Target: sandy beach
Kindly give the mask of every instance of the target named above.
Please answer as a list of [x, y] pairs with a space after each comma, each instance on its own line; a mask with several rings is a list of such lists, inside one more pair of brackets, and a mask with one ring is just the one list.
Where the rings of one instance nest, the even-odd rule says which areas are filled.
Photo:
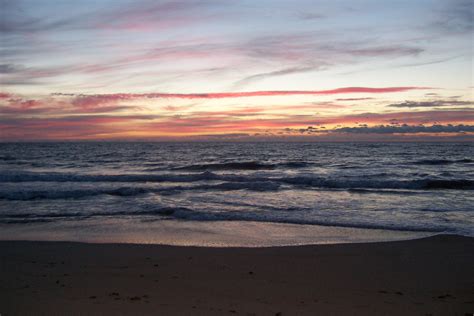
[[125, 244], [93, 244], [62, 242], [42, 242], [8, 241], [0, 242], [0, 314], [5, 315], [190, 315], [416, 315], [471, 315], [474, 310], [474, 242], [472, 238], [445, 235], [416, 240], [396, 242], [261, 248], [215, 248]]

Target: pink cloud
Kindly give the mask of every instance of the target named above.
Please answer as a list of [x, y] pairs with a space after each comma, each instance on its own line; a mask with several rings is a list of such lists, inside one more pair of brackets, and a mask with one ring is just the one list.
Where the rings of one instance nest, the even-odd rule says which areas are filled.
[[362, 98], [337, 98], [336, 101], [357, 101], [370, 100], [375, 99], [370, 97], [369, 97], [366, 97]]
[[187, 94], [175, 93], [155, 93], [136, 95], [148, 98], [172, 98], [195, 99], [213, 99], [230, 98], [251, 97], [274, 96], [312, 95], [326, 95], [341, 94], [364, 93], [389, 93], [402, 92], [411, 90], [432, 89], [428, 87], [387, 87], [381, 88], [359, 87], [347, 87], [343, 88], [340, 88], [328, 90], [303, 90], [281, 91], [262, 91], [240, 92], [205, 93], [191, 93]]
[[103, 113], [118, 112], [127, 110], [132, 111], [141, 111], [146, 108], [140, 106], [122, 105], [113, 104], [115, 101], [120, 100], [120, 96], [116, 95], [112, 97], [97, 96], [84, 98], [75, 98], [71, 100], [66, 100], [50, 97], [38, 100], [32, 99], [27, 99], [9, 94], [7, 98], [2, 100], [2, 104], [0, 104], [0, 114], [20, 115], [25, 114], [36, 114], [53, 113], [58, 115], [73, 114], [98, 113]]
[[312, 115], [279, 115], [262, 118], [250, 117], [243, 112], [222, 112], [215, 115], [205, 112], [192, 114], [188, 116], [159, 116], [137, 115], [123, 116], [89, 115], [66, 116], [59, 118], [24, 118], [0, 119], [0, 139], [67, 139], [98, 138], [108, 135], [107, 137], [129, 137], [130, 133], [136, 133], [150, 137], [169, 135], [179, 137], [188, 135], [241, 133], [245, 132], [254, 133], [266, 132], [275, 133], [289, 129], [302, 129], [312, 126], [317, 130], [323, 133], [333, 130], [331, 126], [339, 125], [337, 128], [356, 126], [377, 126], [382, 125], [401, 126], [405, 124], [415, 125], [424, 124], [472, 124], [474, 120], [474, 111], [440, 111], [399, 112], [385, 113], [367, 113], [356, 115], [349, 115], [320, 117]]
[[106, 15], [100, 17], [96, 22], [96, 28], [108, 30], [132, 31], [152, 31], [189, 26], [202, 22], [208, 21], [212, 16], [208, 14], [199, 13], [194, 9], [202, 8], [203, 3], [183, 2], [147, 2], [133, 2], [129, 5], [114, 10], [110, 10]]
[[50, 107], [45, 106], [43, 101], [31, 99], [24, 99], [10, 94], [7, 98], [9, 97], [9, 99], [4, 101], [4, 103], [0, 108], [0, 113], [5, 114], [35, 114], [42, 113], [48, 111]]
[[[204, 93], [159, 93], [129, 94], [124, 93], [114, 94], [79, 95], [77, 95], [71, 103], [82, 108], [87, 108], [118, 101], [143, 98], [166, 98], [189, 99], [221, 99], [228, 98], [284, 96], [307, 95], [332, 95], [343, 94], [366, 93], [371, 94], [392, 93], [414, 90], [434, 89], [427, 87], [385, 87], [381, 88], [361, 87], [345, 87], [328, 90], [301, 90], [279, 91], [261, 91], [239, 92]], [[62, 95], [64, 94], [58, 93], [54, 95]]]
[[122, 100], [130, 99], [134, 98], [133, 95], [127, 94], [111, 94], [109, 95], [79, 95], [74, 98], [71, 102], [71, 104], [77, 107], [84, 109], [89, 109], [98, 106], [106, 105]]

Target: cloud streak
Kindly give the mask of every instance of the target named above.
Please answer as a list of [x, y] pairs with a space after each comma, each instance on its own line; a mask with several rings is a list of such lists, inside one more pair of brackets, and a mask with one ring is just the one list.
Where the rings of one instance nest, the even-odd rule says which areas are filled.
[[[349, 1], [242, 1], [194, 0], [181, 1], [161, 0], [88, 0], [86, 5], [79, 1], [33, 0], [0, 0], [2, 14], [0, 20], [0, 85], [0, 139], [34, 138], [36, 134], [52, 139], [153, 136], [226, 135], [274, 135], [289, 127], [297, 135], [311, 133], [320, 135], [342, 128], [372, 128], [429, 125], [472, 125], [474, 118], [470, 77], [471, 61], [472, 6], [469, 0], [450, 0], [405, 1], [402, 6], [370, 0], [362, 7], [353, 6]], [[362, 135], [355, 132], [333, 132], [334, 137]]]
[[[358, 94], [362, 93], [371, 94], [393, 93], [417, 90], [434, 89], [429, 87], [383, 87], [379, 88], [367, 87], [345, 87], [341, 88], [326, 90], [293, 90], [285, 91], [281, 90], [269, 91], [231, 92], [209, 93], [154, 93], [132, 94], [121, 93], [119, 94], [105, 94], [87, 95], [83, 94], [75, 95], [73, 94], [76, 98], [73, 102], [78, 105], [86, 107], [98, 104], [121, 100], [127, 100], [141, 98], [152, 98], [199, 99], [218, 99], [233, 98], [256, 97], [288, 96], [307, 95], [326, 95], [349, 94]], [[65, 96], [71, 96], [71, 94], [56, 93], [52, 95]]]
[[450, 100], [435, 100], [431, 101], [407, 101], [400, 103], [396, 103], [387, 105], [388, 107], [403, 108], [413, 108], [434, 107], [441, 107], [464, 106], [469, 106], [474, 104], [474, 102], [472, 101]]
[[323, 66], [301, 66], [299, 67], [295, 67], [287, 68], [279, 70], [256, 74], [246, 77], [238, 81], [234, 85], [235, 87], [246, 85], [255, 81], [273, 77], [282, 76], [301, 73], [310, 72], [310, 71], [319, 70], [323, 68]]
[[[239, 133], [270, 135], [276, 136], [280, 133], [300, 135], [333, 133], [338, 134], [398, 134], [423, 133], [427, 134], [446, 133], [471, 133], [474, 120], [474, 110], [437, 110], [413, 112], [369, 113], [327, 116], [294, 114], [269, 114], [261, 113], [262, 108], [246, 108], [234, 111], [220, 111], [216, 112], [206, 111], [180, 115], [164, 114], [146, 115], [119, 113], [114, 113], [98, 115], [99, 111], [79, 112], [73, 113], [74, 109], [66, 110], [61, 116], [53, 118], [41, 116], [42, 112], [34, 112], [41, 109], [32, 105], [31, 114], [24, 116], [17, 116], [0, 118], [0, 139], [6, 140], [19, 139], [60, 139], [66, 136], [67, 139], [91, 139], [103, 137], [112, 138], [127, 138], [138, 135], [149, 137], [171, 136], [176, 137], [183, 137], [193, 135]], [[447, 127], [426, 128], [432, 126], [442, 125]], [[39, 117], [31, 116], [39, 113]]]
[[461, 133], [474, 132], [474, 125], [462, 125], [464, 124], [456, 125], [434, 125], [430, 126], [410, 125], [405, 124], [400, 126], [386, 125], [382, 125], [370, 127], [345, 127], [332, 130], [332, 132], [337, 133], [344, 133], [367, 134], [395, 134], [438, 133]]

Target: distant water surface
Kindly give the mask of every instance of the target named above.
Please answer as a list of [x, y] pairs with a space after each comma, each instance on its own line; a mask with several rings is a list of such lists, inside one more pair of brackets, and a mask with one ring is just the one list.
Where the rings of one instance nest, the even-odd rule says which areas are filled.
[[[0, 144], [0, 239], [22, 238], [21, 232], [41, 232], [42, 237], [68, 226], [68, 233], [56, 239], [85, 239], [92, 226], [95, 234], [123, 230], [129, 224], [138, 233], [142, 224], [147, 234], [159, 233], [159, 224], [186, 223], [187, 228], [217, 225], [233, 222], [232, 230], [245, 226], [269, 224], [290, 224], [292, 232], [309, 225], [370, 229], [395, 232], [451, 233], [474, 236], [474, 148], [468, 143], [242, 143], [8, 143]], [[291, 233], [285, 239], [291, 243]]]

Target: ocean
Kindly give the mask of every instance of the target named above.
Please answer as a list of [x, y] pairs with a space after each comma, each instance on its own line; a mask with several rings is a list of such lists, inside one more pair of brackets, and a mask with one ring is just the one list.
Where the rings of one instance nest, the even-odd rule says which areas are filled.
[[229, 246], [259, 246], [335, 242], [353, 242], [402, 239], [444, 233], [474, 236], [474, 148], [470, 143], [294, 143], [286, 142], [246, 143], [70, 142], [44, 143], [0, 143], [0, 239], [61, 240], [96, 242], [127, 242]]

